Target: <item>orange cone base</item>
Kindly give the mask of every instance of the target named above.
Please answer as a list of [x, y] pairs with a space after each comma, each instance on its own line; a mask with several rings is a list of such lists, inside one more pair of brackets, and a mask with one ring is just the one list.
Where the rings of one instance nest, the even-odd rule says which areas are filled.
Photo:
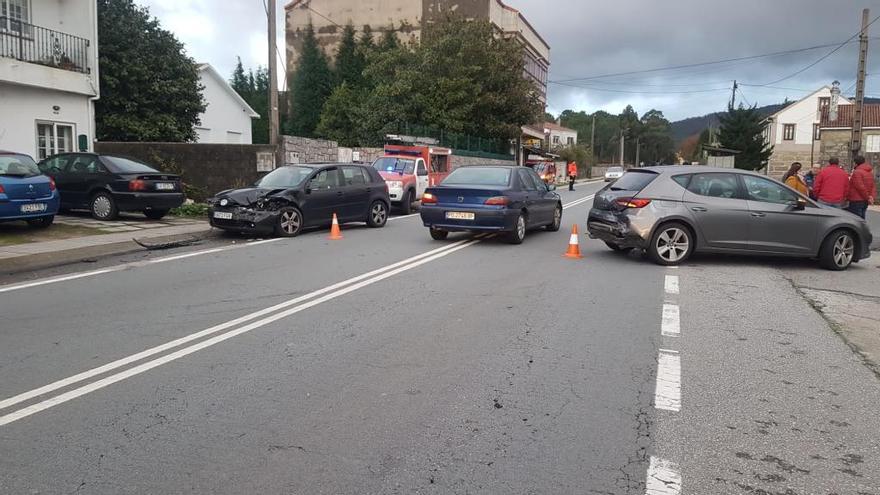
[[330, 236], [327, 238], [330, 240], [342, 240], [343, 238], [336, 214], [334, 212], [333, 216]]
[[577, 224], [573, 225], [568, 250], [563, 256], [567, 258], [576, 259], [582, 259], [583, 257], [580, 252], [579, 245], [579, 240]]

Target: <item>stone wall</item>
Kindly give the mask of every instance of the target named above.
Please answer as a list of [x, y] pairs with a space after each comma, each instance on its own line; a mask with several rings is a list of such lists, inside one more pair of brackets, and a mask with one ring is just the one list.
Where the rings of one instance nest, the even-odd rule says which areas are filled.
[[273, 147], [265, 145], [175, 143], [113, 142], [96, 142], [95, 147], [96, 152], [124, 156], [139, 160], [166, 172], [180, 174], [185, 185], [188, 197], [196, 201], [200, 201], [222, 190], [252, 184], [265, 173], [257, 171], [258, 153], [263, 160], [269, 159], [268, 167], [272, 166]]
[[[775, 149], [769, 160], [768, 165], [769, 169], [768, 176], [779, 178], [787, 172], [793, 162], [801, 162], [806, 170], [811, 166], [811, 156], [809, 144], [798, 149], [793, 149], [783, 150]], [[812, 158], [814, 163], [818, 163], [820, 158], [820, 146], [818, 142]]]
[[453, 168], [464, 167], [462, 166], [485, 165], [515, 165], [516, 163], [512, 156], [510, 160], [505, 160], [493, 159], [474, 157], [455, 155], [453, 151], [452, 164]]
[[[849, 129], [831, 130], [825, 129], [821, 131], [821, 145], [820, 158], [816, 161], [825, 165], [830, 157], [837, 157], [845, 169], [849, 170], [851, 166], [851, 154], [850, 149], [851, 145], [852, 131]], [[875, 172], [880, 164], [880, 153], [863, 153], [868, 161], [875, 165]], [[868, 129], [863, 131], [863, 140], [862, 148], [865, 149], [867, 136], [872, 135], [880, 135], [880, 130], [874, 129]]]
[[282, 136], [282, 140], [284, 161], [286, 165], [302, 163], [337, 162], [339, 158], [338, 153], [338, 143], [331, 141], [290, 136]]

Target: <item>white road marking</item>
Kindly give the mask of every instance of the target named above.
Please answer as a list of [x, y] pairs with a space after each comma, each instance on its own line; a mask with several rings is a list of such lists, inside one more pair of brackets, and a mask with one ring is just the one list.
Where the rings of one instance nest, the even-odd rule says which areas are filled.
[[416, 213], [416, 214], [405, 215], [403, 216], [391, 217], [387, 220], [392, 221], [397, 220], [406, 219], [418, 216], [420, 215], [420, 213]]
[[663, 308], [661, 328], [661, 332], [663, 336], [676, 337], [680, 336], [680, 310], [678, 305], [672, 304], [664, 304]]
[[212, 249], [196, 252], [156, 259], [148, 260], [148, 263], [156, 264], [165, 262], [174, 261], [187, 258], [224, 251], [227, 250], [224, 248], [216, 248]]
[[665, 290], [666, 294], [671, 295], [677, 295], [680, 293], [679, 282], [679, 277], [676, 275], [666, 275], [665, 280]]
[[7, 292], [41, 286], [44, 285], [72, 280], [99, 275], [116, 271], [123, 270], [122, 266], [115, 267], [91, 271], [75, 274], [44, 279], [25, 283], [0, 286], [0, 293]]
[[681, 370], [680, 357], [678, 352], [670, 350], [660, 349], [658, 357], [658, 367], [656, 383], [654, 404], [657, 409], [678, 412], [681, 408]]
[[681, 491], [681, 475], [679, 471], [678, 466], [671, 462], [651, 456], [647, 473], [646, 484], [646, 495], [679, 495]]

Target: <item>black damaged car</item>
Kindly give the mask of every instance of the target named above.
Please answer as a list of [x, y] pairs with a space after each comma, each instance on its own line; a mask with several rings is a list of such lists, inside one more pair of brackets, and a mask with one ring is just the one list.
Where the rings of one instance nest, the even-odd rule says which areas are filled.
[[375, 228], [383, 227], [387, 223], [390, 201], [384, 179], [371, 167], [349, 164], [302, 164], [281, 167], [266, 175], [250, 188], [227, 190], [219, 193], [209, 200], [209, 216], [211, 226], [230, 231], [258, 234], [273, 234], [285, 237], [293, 237], [301, 233], [304, 228], [331, 225], [334, 212], [340, 223], [351, 222], [366, 222], [368, 226]]

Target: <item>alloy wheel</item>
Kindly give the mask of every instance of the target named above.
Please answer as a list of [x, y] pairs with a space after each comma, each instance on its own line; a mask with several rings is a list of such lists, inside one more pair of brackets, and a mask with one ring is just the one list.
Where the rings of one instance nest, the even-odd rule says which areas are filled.
[[524, 239], [526, 232], [526, 227], [525, 218], [522, 216], [520, 216], [517, 221], [517, 235], [519, 239]]
[[301, 222], [299, 215], [296, 211], [291, 210], [289, 211], [285, 211], [281, 213], [280, 224], [283, 231], [288, 234], [292, 235], [298, 231], [300, 226]]
[[385, 206], [381, 203], [376, 203], [373, 207], [371, 213], [372, 219], [374, 224], [379, 225], [384, 224], [387, 218], [387, 212]]
[[853, 259], [855, 247], [853, 238], [848, 235], [841, 235], [836, 241], [833, 248], [833, 259], [835, 264], [840, 268], [844, 268], [850, 265]]
[[656, 246], [658, 255], [665, 261], [671, 263], [676, 263], [683, 259], [688, 252], [689, 248], [689, 239], [688, 234], [679, 228], [673, 227], [662, 232], [658, 237]]

